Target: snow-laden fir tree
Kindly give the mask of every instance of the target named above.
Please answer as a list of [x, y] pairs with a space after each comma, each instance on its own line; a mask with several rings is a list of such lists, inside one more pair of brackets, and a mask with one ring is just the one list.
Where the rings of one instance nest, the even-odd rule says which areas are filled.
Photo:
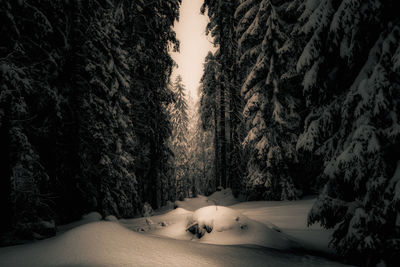
[[219, 98], [218, 109], [218, 143], [215, 145], [218, 150], [218, 171], [219, 179], [217, 179], [218, 186], [226, 187], [229, 186], [234, 187], [235, 191], [239, 190], [238, 184], [241, 177], [241, 154], [240, 143], [241, 138], [240, 134], [242, 102], [240, 96], [238, 83], [237, 68], [235, 57], [237, 47], [235, 30], [236, 22], [234, 15], [238, 1], [232, 1], [222, 0], [216, 1], [205, 0], [201, 8], [203, 14], [207, 13], [210, 20], [206, 28], [206, 33], [214, 38], [214, 45], [218, 48], [215, 59], [219, 63], [219, 68], [217, 81]]
[[308, 41], [297, 64], [298, 71], [304, 74], [303, 86], [307, 104], [311, 111], [305, 122], [305, 130], [299, 139], [297, 147], [301, 152], [312, 152], [321, 157], [324, 163], [322, 177], [326, 185], [310, 213], [309, 223], [320, 222], [325, 228], [335, 228], [332, 243], [339, 253], [357, 264], [373, 266], [378, 263], [391, 266], [399, 258], [399, 230], [398, 167], [399, 135], [399, 73], [398, 64], [399, 42], [399, 21], [393, 10], [394, 1], [322, 1], [307, 1], [301, 18], [302, 30]]
[[174, 155], [174, 170], [176, 182], [176, 195], [178, 199], [182, 200], [190, 195], [189, 193], [190, 187], [188, 157], [188, 131], [189, 127], [188, 108], [184, 84], [182, 83], [182, 79], [179, 74], [176, 78], [172, 88], [175, 97], [174, 102], [169, 105], [169, 111], [171, 115], [172, 131], [170, 142], [171, 149]]
[[119, 33], [117, 29], [118, 14], [112, 5], [96, 5], [89, 7], [95, 13], [87, 23], [89, 27], [86, 32], [87, 39], [84, 43], [79, 54], [82, 56], [82, 69], [79, 73], [84, 77], [79, 91], [79, 130], [80, 142], [79, 149], [81, 174], [79, 182], [86, 195], [87, 201], [90, 205], [89, 210], [99, 210], [106, 215], [110, 214], [119, 217], [129, 217], [138, 212], [138, 194], [136, 190], [136, 178], [133, 171], [135, 138], [133, 134], [133, 125], [129, 113], [132, 103], [128, 100], [131, 83], [129, 76], [129, 67], [127, 61], [127, 52], [122, 49]]
[[174, 63], [169, 53], [170, 49], [178, 50], [179, 44], [172, 29], [175, 20], [179, 18], [179, 10], [180, 0], [152, 1], [136, 1], [124, 0], [122, 4], [123, 19], [121, 23], [122, 35], [124, 42], [124, 47], [128, 52], [129, 57], [130, 75], [132, 81], [129, 100], [132, 104], [131, 114], [134, 127], [134, 131], [140, 145], [136, 146], [135, 172], [139, 185], [140, 198], [145, 202], [149, 203], [155, 208], [165, 204], [167, 200], [174, 200], [175, 194], [171, 187], [173, 181], [171, 161], [172, 154], [168, 145], [168, 139], [171, 133], [171, 127], [165, 107], [173, 101], [173, 94], [168, 87], [170, 77]]
[[202, 128], [206, 131], [211, 131], [213, 134], [213, 139], [214, 161], [213, 167], [214, 171], [213, 183], [210, 183], [210, 185], [215, 192], [216, 184], [220, 182], [219, 155], [218, 122], [218, 109], [218, 93], [217, 76], [219, 68], [219, 64], [215, 57], [217, 56], [210, 52], [209, 52], [205, 59], [203, 70], [203, 74], [200, 83], [201, 83], [200, 90], [200, 98], [199, 109], [201, 124]]
[[261, 2], [257, 0], [241, 0], [235, 12], [235, 18], [238, 22], [236, 27], [237, 51], [237, 62], [239, 66], [240, 73], [239, 82], [243, 83], [250, 71], [252, 67], [256, 62], [257, 58], [261, 51], [262, 39], [265, 33], [265, 25], [259, 19], [262, 17], [257, 16], [260, 9]]
[[[54, 234], [54, 218], [51, 213], [53, 195], [49, 192], [55, 182], [54, 172], [57, 156], [55, 150], [58, 145], [55, 141], [56, 129], [56, 123], [61, 119], [60, 108], [61, 97], [59, 92], [54, 85], [59, 73], [59, 68], [62, 63], [61, 57], [66, 47], [57, 44], [64, 41], [62, 37], [56, 38], [57, 34], [56, 24], [63, 28], [62, 18], [66, 18], [62, 12], [63, 4], [46, 1], [30, 4], [25, 1], [0, 1], [0, 33], [2, 37], [0, 43], [0, 125], [1, 139], [0, 143], [1, 167], [1, 203], [4, 207], [4, 221], [2, 225], [6, 231], [11, 228], [24, 238], [39, 237]], [[47, 159], [56, 159], [48, 165], [43, 162]]]
[[[247, 193], [250, 198], [281, 199], [293, 199], [298, 196], [294, 185], [292, 169], [297, 160], [295, 148], [300, 118], [297, 112], [299, 102], [295, 82], [296, 75], [293, 70], [293, 64], [291, 59], [296, 53], [295, 47], [292, 43], [291, 34], [295, 20], [286, 14], [290, 6], [289, 1], [285, 1], [275, 6], [270, 0], [264, 0], [254, 7], [258, 7], [257, 14], [252, 16], [252, 8], [247, 16], [253, 21], [243, 21], [242, 27], [247, 24], [248, 29], [242, 30], [243, 34], [239, 39], [239, 43], [242, 50], [240, 60], [246, 60], [254, 63], [248, 73], [242, 87], [242, 95], [246, 101], [243, 112], [248, 133], [243, 143], [249, 151], [249, 156], [246, 181]], [[264, 39], [252, 39], [253, 35], [258, 36], [260, 33]], [[245, 1], [239, 8], [246, 3]]]
[[198, 107], [195, 108], [196, 113], [192, 114], [190, 130], [188, 151], [189, 159], [189, 167], [190, 181], [192, 181], [193, 189], [195, 189], [195, 193], [205, 195], [209, 195], [215, 192], [215, 178], [214, 159], [215, 155], [214, 150], [214, 135], [212, 130], [206, 130], [202, 127], [202, 123], [200, 118], [200, 114], [198, 111]]

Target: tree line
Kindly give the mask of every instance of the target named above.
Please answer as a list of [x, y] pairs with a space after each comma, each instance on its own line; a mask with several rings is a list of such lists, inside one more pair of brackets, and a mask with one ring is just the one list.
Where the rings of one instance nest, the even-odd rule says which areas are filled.
[[54, 234], [56, 225], [79, 219], [82, 215], [92, 210], [99, 211], [104, 216], [111, 214], [121, 217], [130, 217], [140, 214], [144, 203], [148, 201], [154, 209], [175, 200], [175, 179], [173, 175], [173, 154], [168, 142], [172, 128], [166, 106], [175, 101], [175, 95], [168, 85], [174, 63], [168, 52], [180, 48], [172, 27], [179, 14], [180, 0], [139, 1], [117, 0], [42, 0], [38, 1], [22, 0], [16, 1], [0, 0], [0, 163], [1, 231], [12, 231], [17, 236], [24, 238], [41, 238]]
[[202, 130], [212, 134], [213, 162], [213, 176], [217, 187], [231, 187], [236, 195], [240, 195], [249, 200], [293, 200], [307, 194], [320, 194], [309, 215], [309, 224], [320, 223], [323, 227], [334, 229], [331, 244], [339, 253], [353, 263], [364, 265], [391, 264], [399, 260], [400, 242], [399, 216], [400, 204], [400, 68], [400, 20], [395, 11], [395, 1], [329, 0], [248, 0], [230, 1], [205, 0], [201, 11], [210, 18], [206, 32], [212, 36], [218, 50], [205, 58], [199, 110]]

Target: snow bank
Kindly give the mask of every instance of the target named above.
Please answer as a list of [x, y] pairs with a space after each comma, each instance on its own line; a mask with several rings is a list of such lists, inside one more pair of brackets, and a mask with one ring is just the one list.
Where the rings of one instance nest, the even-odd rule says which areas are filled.
[[221, 206], [209, 206], [201, 208], [188, 216], [185, 220], [151, 232], [153, 234], [183, 240], [190, 240], [203, 243], [225, 245], [254, 245], [278, 249], [287, 249], [299, 246], [295, 242], [291, 241], [286, 235], [263, 224], [250, 219], [238, 212], [229, 208]]
[[[148, 232], [155, 235], [181, 240], [190, 240], [198, 242], [214, 244], [251, 244], [274, 248], [282, 248], [302, 246], [305, 249], [319, 251], [326, 253], [334, 253], [333, 249], [329, 248], [328, 246], [332, 231], [323, 229], [318, 225], [307, 226], [307, 215], [316, 199], [312, 198], [296, 201], [267, 201], [239, 202], [233, 197], [230, 188], [216, 192], [207, 198], [203, 196], [182, 201], [177, 201], [179, 208], [159, 216], [152, 216], [151, 219], [154, 223], [148, 226], [145, 219], [141, 218], [126, 220], [120, 220], [124, 226], [132, 230], [140, 232]], [[189, 223], [193, 223], [193, 212], [204, 207], [215, 207], [215, 203], [223, 203], [224, 205], [235, 204], [228, 207], [238, 213], [231, 213], [230, 218], [237, 216], [241, 218], [240, 223], [247, 223], [248, 230], [238, 230], [239, 223], [229, 231], [209, 233], [203, 228], [204, 236], [199, 239], [192, 234], [186, 231]], [[200, 214], [210, 212], [214, 209], [206, 209], [198, 212], [203, 220], [216, 217], [219, 223], [225, 222], [221, 218], [229, 218], [222, 214], [223, 206], [220, 214]], [[229, 220], [229, 223], [237, 223], [233, 220]], [[276, 236], [279, 241], [275, 243]]]
[[310, 198], [296, 201], [262, 201], [244, 202], [231, 206], [231, 208], [240, 212], [249, 218], [275, 229], [277, 228], [288, 235], [293, 240], [300, 244], [304, 249], [319, 251], [326, 253], [334, 253], [334, 250], [328, 246], [331, 236], [333, 231], [324, 229], [316, 223], [308, 228], [307, 221], [308, 213], [316, 200], [315, 198]]
[[33, 267], [40, 266], [44, 267], [51, 266], [130, 266], [209, 266], [341, 266], [340, 264], [316, 257], [305, 255], [283, 253], [279, 251], [244, 247], [207, 245], [198, 243], [160, 238], [133, 232], [116, 223], [103, 221], [91, 223], [75, 228], [60, 236], [28, 245], [0, 248], [0, 267], [21, 267], [28, 266]]

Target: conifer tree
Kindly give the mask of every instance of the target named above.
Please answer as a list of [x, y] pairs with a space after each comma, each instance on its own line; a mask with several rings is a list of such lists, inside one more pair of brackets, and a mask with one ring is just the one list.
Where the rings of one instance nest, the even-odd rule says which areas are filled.
[[241, 170], [237, 169], [240, 161], [240, 136], [239, 131], [241, 120], [241, 116], [240, 112], [242, 105], [239, 93], [238, 80], [236, 74], [236, 63], [235, 58], [236, 50], [235, 27], [236, 23], [234, 15], [238, 1], [224, 1], [226, 0], [213, 1], [205, 0], [201, 8], [201, 12], [208, 15], [210, 19], [206, 29], [206, 33], [214, 37], [214, 44], [218, 47], [217, 58], [220, 68], [218, 78], [219, 107], [218, 124], [218, 148], [219, 176], [218, 185], [224, 187], [231, 186], [233, 181], [235, 185], [239, 182], [232, 179], [240, 179]]
[[87, 38], [83, 45], [79, 54], [82, 58], [82, 69], [78, 71], [83, 78], [79, 93], [79, 148], [81, 175], [80, 185], [85, 191], [89, 210], [97, 209], [106, 215], [112, 214], [118, 217], [129, 217], [137, 213], [138, 195], [136, 188], [136, 179], [133, 169], [134, 146], [133, 125], [128, 113], [132, 105], [128, 99], [130, 80], [128, 74], [128, 65], [126, 61], [127, 52], [122, 49], [119, 33], [116, 27], [117, 19], [114, 6], [109, 3], [103, 5], [99, 3], [89, 7], [94, 13], [87, 22], [89, 27], [86, 33]]
[[[54, 233], [54, 223], [51, 213], [52, 206], [51, 195], [49, 191], [50, 185], [55, 182], [44, 160], [52, 157], [54, 150], [47, 148], [56, 145], [53, 135], [55, 122], [61, 119], [60, 110], [60, 104], [61, 100], [59, 92], [53, 85], [58, 76], [58, 69], [62, 63], [61, 57], [66, 47], [57, 45], [63, 42], [62, 32], [63, 4], [47, 1], [31, 3], [24, 1], [0, 1], [1, 12], [0, 33], [2, 37], [0, 41], [0, 79], [1, 83], [0, 98], [1, 157], [2, 185], [4, 204], [8, 206], [5, 210], [10, 212], [5, 215], [9, 220], [5, 224], [6, 229], [12, 228], [25, 238], [32, 238], [34, 231], [38, 237]], [[44, 225], [49, 226], [53, 229], [44, 229]], [[46, 152], [50, 155], [44, 156], [42, 152]]]
[[391, 11], [393, 3], [376, 1], [340, 1], [336, 4], [332, 1], [317, 1], [312, 5], [308, 2], [302, 16], [303, 24], [303, 32], [309, 36], [308, 42], [297, 64], [298, 70], [305, 73], [303, 82], [306, 99], [311, 111], [306, 121], [306, 128], [298, 143], [298, 148], [320, 154], [324, 159], [324, 169], [321, 177], [327, 183], [309, 215], [309, 223], [318, 222], [328, 228], [335, 228], [332, 243], [340, 254], [362, 265], [374, 265], [380, 262], [390, 264], [399, 250], [396, 240], [400, 234], [396, 229], [396, 208], [395, 185], [398, 181], [397, 168], [398, 161], [392, 153], [399, 148], [397, 116], [391, 116], [398, 113], [398, 102], [399, 86], [396, 68], [399, 30], [398, 21]]
[[204, 129], [202, 125], [200, 107], [198, 102], [194, 110], [191, 115], [189, 130], [188, 151], [189, 169], [190, 181], [192, 182], [193, 194], [194, 196], [199, 193], [206, 195], [209, 195], [215, 191], [215, 181], [214, 155], [214, 134], [213, 129]]
[[173, 177], [166, 177], [165, 174], [171, 174], [170, 158], [171, 152], [168, 146], [168, 139], [171, 133], [171, 127], [165, 107], [173, 101], [173, 94], [168, 87], [171, 72], [174, 63], [168, 52], [171, 46], [176, 50], [180, 47], [172, 28], [174, 22], [179, 16], [179, 10], [180, 0], [141, 2], [133, 1], [123, 1], [123, 19], [122, 23], [124, 44], [129, 55], [130, 74], [132, 81], [129, 100], [132, 104], [132, 120], [134, 127], [134, 131], [140, 145], [136, 147], [135, 173], [140, 185], [140, 197], [144, 202], [148, 202], [155, 208], [165, 204], [167, 199], [174, 198], [174, 196], [163, 196], [163, 192], [172, 192], [161, 187], [168, 185]]
[[[289, 2], [285, 1], [274, 6], [269, 0], [264, 0], [257, 4], [247, 0], [239, 6], [236, 16], [243, 16], [239, 23], [238, 33], [243, 32], [239, 39], [240, 60], [253, 64], [250, 70], [246, 65], [243, 71], [246, 75], [242, 87], [242, 95], [247, 102], [243, 112], [248, 132], [243, 144], [247, 147], [250, 158], [248, 159], [246, 188], [250, 198], [283, 199], [293, 199], [297, 197], [292, 169], [297, 161], [295, 146], [299, 129], [300, 118], [298, 114], [299, 97], [296, 93], [296, 77], [291, 59], [296, 53], [296, 48], [292, 43], [291, 33], [293, 29], [295, 20], [285, 13], [291, 7]], [[263, 36], [262, 41], [258, 36]], [[248, 8], [249, 12], [244, 13]]]
[[201, 123], [203, 130], [212, 132], [213, 136], [214, 164], [214, 182], [210, 183], [210, 187], [215, 191], [218, 184], [220, 180], [220, 169], [219, 146], [219, 140], [218, 136], [219, 131], [218, 116], [219, 112], [218, 99], [218, 95], [217, 74], [219, 70], [219, 64], [217, 60], [216, 61], [216, 56], [209, 52], [205, 59], [203, 75], [201, 79], [200, 96], [200, 103], [199, 110]]
[[170, 145], [174, 155], [174, 165], [176, 184], [176, 192], [177, 198], [182, 199], [189, 196], [189, 190], [190, 184], [189, 180], [188, 151], [188, 121], [189, 123], [188, 114], [188, 108], [185, 91], [181, 76], [178, 74], [173, 85], [174, 101], [169, 108], [171, 114], [172, 132]]

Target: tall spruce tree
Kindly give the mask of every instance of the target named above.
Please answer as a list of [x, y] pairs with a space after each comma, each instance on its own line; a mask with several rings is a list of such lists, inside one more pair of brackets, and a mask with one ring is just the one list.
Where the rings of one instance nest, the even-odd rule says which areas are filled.
[[184, 198], [189, 196], [190, 183], [189, 178], [188, 153], [188, 126], [189, 121], [188, 114], [188, 108], [184, 85], [183, 85], [181, 76], [178, 75], [173, 85], [174, 98], [174, 102], [170, 104], [169, 109], [171, 116], [171, 122], [173, 128], [170, 143], [171, 149], [174, 155], [174, 171], [176, 182], [176, 195], [181, 201]]
[[215, 155], [214, 146], [214, 134], [213, 129], [204, 129], [202, 123], [201, 117], [202, 113], [200, 109], [200, 102], [193, 106], [195, 107], [191, 113], [189, 129], [188, 152], [190, 182], [192, 180], [192, 190], [194, 195], [200, 194], [209, 195], [215, 191], [215, 163], [214, 159]]
[[240, 112], [242, 105], [239, 93], [238, 81], [235, 57], [237, 47], [235, 36], [235, 27], [236, 23], [234, 15], [238, 1], [224, 1], [226, 0], [213, 1], [205, 0], [201, 8], [201, 12], [208, 15], [210, 21], [207, 26], [206, 33], [211, 35], [214, 39], [214, 44], [218, 47], [217, 58], [220, 68], [218, 77], [219, 107], [218, 146], [215, 148], [218, 149], [219, 176], [218, 186], [226, 187], [234, 185], [235, 189], [239, 190], [238, 186], [241, 175], [240, 164], [240, 134], [239, 130], [241, 121], [241, 116]]
[[167, 195], [173, 191], [162, 188], [169, 185], [172, 178], [165, 175], [171, 174], [170, 158], [171, 152], [168, 146], [168, 138], [171, 133], [171, 127], [165, 107], [173, 101], [173, 94], [168, 87], [170, 74], [174, 63], [168, 52], [171, 46], [176, 50], [180, 47], [172, 28], [174, 22], [179, 16], [179, 10], [180, 0], [169, 0], [167, 1], [153, 1], [149, 2], [123, 1], [123, 10], [124, 18], [122, 22], [124, 42], [129, 55], [130, 74], [132, 81], [129, 100], [132, 104], [132, 119], [134, 126], [134, 131], [138, 138], [139, 145], [136, 150], [135, 171], [140, 187], [140, 197], [144, 202], [148, 202], [155, 208], [165, 204], [167, 199], [173, 199], [175, 195]]
[[[5, 205], [6, 218], [5, 229], [14, 229], [25, 238], [31, 237], [34, 231], [38, 237], [54, 233], [54, 219], [52, 215], [53, 201], [54, 196], [50, 190], [56, 181], [54, 174], [57, 161], [56, 148], [59, 147], [55, 140], [57, 133], [55, 128], [57, 123], [61, 120], [60, 107], [63, 100], [55, 85], [63, 61], [62, 57], [67, 48], [63, 35], [64, 19], [67, 14], [63, 13], [64, 4], [45, 1], [30, 3], [26, 1], [0, 1], [1, 17], [0, 33], [2, 37], [0, 43], [0, 84], [0, 109], [1, 147], [0, 152], [2, 160], [1, 165], [2, 181], [1, 194], [4, 199], [0, 202]], [[53, 229], [45, 229], [44, 224]]]
[[133, 126], [129, 113], [132, 104], [128, 99], [130, 80], [128, 74], [128, 66], [126, 60], [127, 52], [122, 49], [119, 32], [116, 28], [119, 14], [115, 12], [115, 7], [109, 3], [102, 4], [94, 2], [94, 6], [88, 6], [88, 10], [92, 10], [94, 14], [90, 16], [88, 21], [83, 22], [89, 26], [86, 32], [87, 38], [83, 44], [79, 54], [82, 58], [82, 69], [77, 70], [82, 78], [79, 85], [77, 110], [79, 114], [79, 149], [81, 174], [79, 182], [81, 189], [85, 191], [89, 210], [99, 210], [106, 215], [111, 214], [121, 217], [129, 217], [137, 213], [138, 195], [136, 188], [136, 178], [133, 172], [134, 145]]
[[[293, 39], [291, 36], [296, 20], [295, 14], [290, 16], [287, 10], [293, 8], [288, 0], [274, 4], [269, 0], [265, 0], [257, 4], [247, 0], [239, 6], [236, 16], [241, 17], [238, 32], [243, 34], [239, 38], [239, 61], [244, 68], [242, 72], [245, 76], [241, 93], [247, 102], [243, 111], [248, 131], [244, 144], [249, 151], [246, 187], [249, 198], [284, 199], [293, 199], [297, 197], [297, 193], [295, 189], [293, 166], [298, 162], [295, 147], [300, 124], [300, 117], [298, 113], [299, 101], [298, 88], [292, 59], [296, 54], [296, 47], [291, 43]], [[251, 69], [242, 63], [253, 63]], [[264, 37], [261, 41], [260, 35]], [[257, 8], [257, 12], [253, 9]]]
[[217, 60], [215, 55], [209, 52], [205, 59], [203, 71], [203, 75], [201, 79], [200, 96], [200, 103], [199, 110], [201, 123], [203, 130], [212, 132], [213, 136], [214, 164], [214, 182], [210, 182], [210, 187], [215, 191], [218, 184], [220, 180], [220, 168], [219, 145], [219, 140], [218, 136], [219, 130], [219, 116], [218, 118], [219, 111], [218, 100], [219, 96], [218, 93], [217, 76], [219, 69], [219, 64]]
[[390, 264], [398, 257], [399, 247], [398, 243], [399, 233], [396, 223], [398, 204], [395, 187], [398, 182], [398, 159], [392, 152], [399, 150], [398, 118], [392, 114], [398, 114], [399, 82], [397, 65], [399, 45], [398, 39], [399, 27], [398, 20], [392, 11], [394, 2], [390, 1], [311, 1], [306, 3], [304, 12], [301, 17], [302, 29], [308, 40], [297, 64], [297, 69], [304, 74], [303, 86], [307, 104], [311, 111], [305, 122], [305, 130], [298, 142], [297, 146], [300, 151], [312, 152], [321, 157], [324, 163], [321, 178], [327, 184], [309, 214], [309, 223], [320, 222], [325, 228], [335, 228], [332, 244], [340, 254], [361, 265]]

